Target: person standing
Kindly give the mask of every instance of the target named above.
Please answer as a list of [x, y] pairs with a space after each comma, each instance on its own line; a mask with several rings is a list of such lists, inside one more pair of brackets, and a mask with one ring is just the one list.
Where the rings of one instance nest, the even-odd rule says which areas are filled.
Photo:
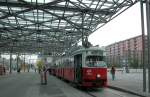
[[44, 77], [44, 83], [42, 83], [46, 85], [47, 83], [47, 70], [45, 66], [43, 67]]
[[112, 65], [111, 70], [112, 80], [116, 79], [115, 78], [115, 73], [116, 69], [115, 71], [115, 67], [116, 66]]
[[41, 83], [42, 85], [46, 85], [47, 83], [47, 70], [45, 66], [43, 66], [42, 70], [40, 74], [41, 74]]

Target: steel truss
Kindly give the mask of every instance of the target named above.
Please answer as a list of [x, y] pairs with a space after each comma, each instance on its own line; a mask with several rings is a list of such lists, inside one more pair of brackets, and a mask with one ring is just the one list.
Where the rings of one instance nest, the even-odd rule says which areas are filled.
[[49, 0], [49, 2], [46, 2], [46, 0], [40, 3], [41, 2], [38, 2], [43, 0], [0, 0], [0, 51], [3, 52], [15, 52], [13, 53], [22, 52], [32, 53], [41, 52], [54, 53], [59, 55], [63, 52], [74, 46], [76, 46], [76, 43], [80, 40], [85, 36], [89, 36], [92, 33], [98, 28], [102, 26], [111, 20], [123, 11], [135, 4], [138, 0]]

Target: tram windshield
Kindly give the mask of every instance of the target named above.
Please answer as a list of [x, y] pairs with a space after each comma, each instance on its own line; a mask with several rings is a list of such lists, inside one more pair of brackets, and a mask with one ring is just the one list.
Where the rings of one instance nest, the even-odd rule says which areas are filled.
[[102, 56], [88, 56], [87, 55], [86, 60], [85, 64], [86, 62], [85, 66], [90, 67], [107, 67], [106, 63], [104, 61], [104, 57]]

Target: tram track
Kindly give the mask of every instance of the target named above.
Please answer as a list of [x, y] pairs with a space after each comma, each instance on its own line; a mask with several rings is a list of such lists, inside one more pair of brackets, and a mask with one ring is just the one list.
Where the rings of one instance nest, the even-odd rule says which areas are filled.
[[[105, 88], [101, 88], [95, 89], [96, 88], [90, 89], [89, 87], [89, 89], [78, 87], [74, 84], [70, 83], [69, 85], [82, 92], [90, 96], [91, 97], [148, 97], [143, 95], [142, 95], [129, 91], [127, 91], [123, 89], [113, 87], [109, 86]], [[109, 95], [111, 96], [108, 96]]]
[[110, 89], [116, 90], [122, 92], [127, 93], [138, 96], [139, 97], [147, 97], [139, 93], [136, 93], [132, 91], [124, 89], [118, 87], [108, 86], [109, 90]]
[[[122, 89], [109, 86], [104, 88], [97, 88], [99, 89], [92, 88], [94, 89], [88, 88], [90, 89], [83, 88], [76, 86], [76, 84], [68, 82], [65, 82], [68, 86], [69, 85], [74, 88], [78, 90], [79, 91], [83, 92], [85, 94], [90, 95], [87, 97], [148, 97], [141, 94], [138, 94], [133, 92]], [[65, 81], [61, 81], [63, 82]]]
[[[93, 89], [95, 90], [81, 90], [80, 88], [81, 91], [92, 97], [145, 97], [147, 96], [139, 95], [132, 93], [120, 90], [118, 90], [111, 88], [105, 88], [105, 89], [101, 91], [97, 90]], [[109, 95], [111, 96], [108, 96]]]
[[89, 92], [85, 92], [92, 97], [97, 97], [97, 96]]

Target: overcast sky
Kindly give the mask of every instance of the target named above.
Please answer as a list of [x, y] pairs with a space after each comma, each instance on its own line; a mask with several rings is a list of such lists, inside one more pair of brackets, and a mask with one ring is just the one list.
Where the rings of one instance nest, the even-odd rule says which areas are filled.
[[140, 5], [138, 2], [137, 4], [133, 6], [114, 19], [101, 28], [96, 31], [90, 35], [89, 40], [93, 45], [105, 46], [122, 40], [128, 39], [135, 36], [140, 35], [141, 35], [141, 24], [140, 9]]

